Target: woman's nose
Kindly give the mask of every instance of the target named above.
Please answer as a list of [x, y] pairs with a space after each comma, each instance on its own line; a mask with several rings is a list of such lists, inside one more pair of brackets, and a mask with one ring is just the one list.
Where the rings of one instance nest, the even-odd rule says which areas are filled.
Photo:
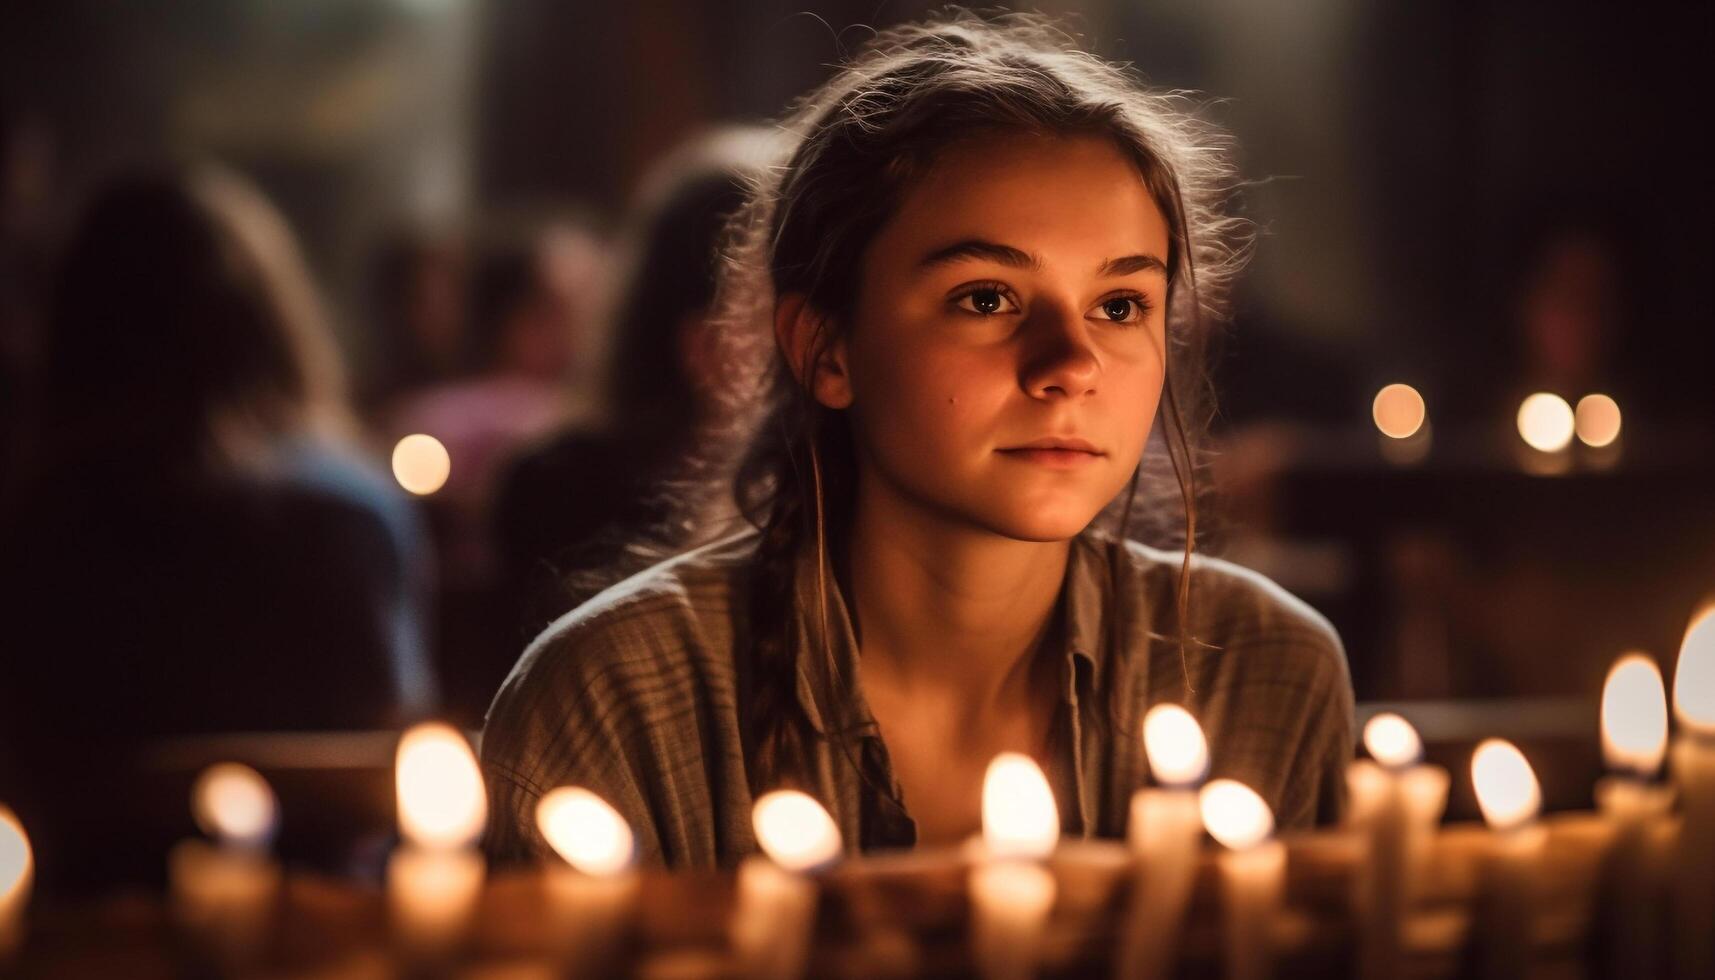
[[1080, 317], [1063, 311], [1053, 310], [1039, 312], [1026, 327], [1027, 339], [1021, 381], [1026, 391], [1033, 397], [1044, 399], [1067, 398], [1078, 400], [1095, 394], [1101, 366], [1090, 341], [1089, 333]]

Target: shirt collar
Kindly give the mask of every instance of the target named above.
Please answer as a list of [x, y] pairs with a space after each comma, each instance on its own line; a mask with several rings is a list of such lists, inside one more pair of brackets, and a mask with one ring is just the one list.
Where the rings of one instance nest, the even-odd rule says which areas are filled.
[[[829, 563], [820, 562], [813, 542], [799, 549], [794, 568], [797, 636], [796, 694], [801, 707], [817, 734], [853, 733], [875, 724], [858, 690], [858, 647], [848, 607]], [[1064, 604], [1067, 698], [1077, 696], [1072, 686], [1081, 662], [1089, 674], [1089, 691], [1103, 691], [1105, 662], [1111, 655], [1104, 640], [1105, 619], [1112, 607], [1112, 569], [1128, 567], [1112, 550], [1126, 546], [1105, 535], [1088, 530], [1072, 540], [1061, 598]], [[1132, 631], [1147, 630], [1134, 583], [1124, 582], [1121, 594], [1135, 596], [1126, 609]]]

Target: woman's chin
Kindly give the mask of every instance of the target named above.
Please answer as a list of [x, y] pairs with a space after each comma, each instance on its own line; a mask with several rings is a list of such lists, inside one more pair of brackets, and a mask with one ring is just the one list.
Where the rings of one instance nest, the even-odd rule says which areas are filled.
[[1075, 537], [1084, 531], [1099, 512], [1099, 508], [1069, 504], [1058, 506], [1017, 506], [992, 508], [983, 516], [980, 522], [997, 533], [1013, 539], [1035, 542], [1063, 541]]

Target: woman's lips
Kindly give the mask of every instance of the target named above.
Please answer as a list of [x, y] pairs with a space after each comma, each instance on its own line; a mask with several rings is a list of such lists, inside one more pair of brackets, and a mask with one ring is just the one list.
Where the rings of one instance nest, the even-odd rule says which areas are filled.
[[1101, 458], [1100, 454], [1091, 453], [1078, 450], [1050, 449], [1017, 449], [1013, 450], [1001, 450], [1001, 454], [1008, 458], [1056, 468], [1073, 468], [1094, 463]]

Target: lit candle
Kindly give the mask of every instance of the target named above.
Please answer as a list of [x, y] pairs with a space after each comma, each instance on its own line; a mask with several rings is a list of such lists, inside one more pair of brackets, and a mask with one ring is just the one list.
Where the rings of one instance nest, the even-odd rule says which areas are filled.
[[775, 790], [758, 799], [753, 808], [753, 829], [766, 857], [753, 855], [741, 862], [738, 877], [738, 904], [732, 924], [732, 940], [745, 976], [778, 980], [802, 976], [806, 968], [819, 891], [810, 874], [831, 865], [843, 851], [840, 831], [824, 807], [810, 795], [794, 790]]
[[986, 770], [982, 794], [983, 840], [967, 882], [972, 914], [972, 950], [978, 974], [991, 980], [1019, 980], [1036, 974], [1042, 932], [1056, 896], [1056, 881], [1040, 862], [1053, 852], [1060, 833], [1059, 818], [1052, 792], [1040, 767], [1027, 755], [1008, 752], [996, 756]]
[[1608, 861], [1609, 882], [1600, 923], [1610, 976], [1657, 976], [1662, 972], [1659, 910], [1653, 868], [1658, 859], [1651, 846], [1650, 827], [1671, 808], [1671, 792], [1654, 782], [1666, 751], [1668, 722], [1665, 688], [1655, 661], [1639, 652], [1622, 656], [1609, 670], [1600, 711], [1605, 762], [1613, 774], [1597, 782], [1595, 795], [1601, 811], [1615, 823], [1616, 833]]
[[1533, 770], [1518, 748], [1503, 739], [1489, 739], [1480, 744], [1473, 755], [1472, 776], [1478, 803], [1491, 834], [1473, 926], [1474, 944], [1483, 977], [1514, 978], [1525, 976], [1533, 957], [1537, 895], [1537, 881], [1547, 834], [1536, 820], [1540, 807], [1540, 789]]
[[1682, 645], [1675, 674], [1673, 697], [1679, 732], [1672, 749], [1672, 767], [1681, 803], [1681, 822], [1676, 853], [1675, 922], [1677, 976], [1704, 978], [1715, 976], [1715, 886], [1715, 604], [1695, 616]]
[[1358, 907], [1362, 930], [1359, 957], [1361, 975], [1369, 977], [1395, 977], [1402, 971], [1406, 925], [1431, 841], [1445, 806], [1449, 777], [1444, 768], [1420, 763], [1423, 743], [1414, 727], [1400, 715], [1383, 712], [1371, 718], [1365, 726], [1362, 739], [1372, 759], [1355, 761], [1348, 769], [1349, 823], [1367, 838], [1369, 855], [1360, 870]]
[[469, 742], [458, 730], [441, 723], [426, 723], [407, 730], [398, 749], [395, 775], [402, 843], [390, 856], [387, 869], [388, 906], [400, 953], [417, 968], [432, 967], [455, 956], [466, 937], [484, 879], [484, 861], [474, 845], [486, 822], [487, 806], [481, 776]]
[[240, 970], [253, 961], [262, 948], [279, 893], [281, 874], [267, 851], [279, 823], [276, 797], [264, 778], [252, 768], [238, 763], [219, 763], [204, 770], [192, 786], [192, 811], [197, 825], [218, 844], [191, 838], [174, 845], [167, 862], [175, 913], [195, 944], [225, 972]]
[[22, 942], [24, 912], [28, 902], [34, 875], [33, 854], [29, 839], [21, 823], [9, 807], [0, 804], [0, 964], [10, 955]]
[[556, 952], [564, 973], [574, 976], [605, 976], [620, 972], [618, 967], [633, 924], [638, 882], [634, 869], [636, 839], [627, 823], [607, 802], [585, 788], [560, 787], [543, 796], [535, 813], [540, 832], [566, 864], [549, 869], [546, 883]]
[[1132, 796], [1128, 839], [1139, 863], [1134, 880], [1127, 927], [1122, 932], [1115, 977], [1160, 978], [1171, 973], [1177, 949], [1178, 933], [1194, 879], [1202, 830], [1196, 788], [1207, 774], [1209, 759], [1203, 731], [1188, 711], [1177, 705], [1161, 703], [1146, 713], [1143, 729], [1145, 751], [1156, 786], [1140, 789]]
[[1266, 802], [1248, 786], [1231, 779], [1216, 779], [1202, 788], [1199, 801], [1203, 822], [1210, 835], [1226, 849], [1219, 861], [1223, 895], [1227, 975], [1232, 980], [1259, 980], [1272, 974], [1272, 930], [1283, 896], [1286, 859], [1285, 847], [1272, 837], [1274, 818]]

